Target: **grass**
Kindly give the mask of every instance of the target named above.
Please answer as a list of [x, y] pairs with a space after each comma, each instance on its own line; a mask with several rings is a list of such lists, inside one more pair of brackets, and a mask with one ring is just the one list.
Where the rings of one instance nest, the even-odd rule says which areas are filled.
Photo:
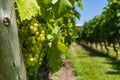
[[104, 55], [100, 52], [98, 52], [87, 47], [82, 45], [78, 45], [75, 43], [71, 45], [70, 50], [71, 54], [72, 54], [71, 58], [72, 62], [72, 64], [71, 64], [74, 70], [75, 75], [77, 76], [77, 80], [120, 80], [120, 61], [117, 61], [113, 59], [108, 57], [109, 56]]

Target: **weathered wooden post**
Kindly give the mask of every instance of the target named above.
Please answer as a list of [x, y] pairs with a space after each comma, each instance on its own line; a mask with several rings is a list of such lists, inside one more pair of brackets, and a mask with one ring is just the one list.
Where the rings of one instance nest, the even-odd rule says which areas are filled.
[[21, 52], [20, 51], [19, 45], [18, 34], [16, 21], [15, 12], [14, 5], [12, 0], [0, 0], [0, 80], [27, 80], [26, 77], [26, 73], [24, 63]]

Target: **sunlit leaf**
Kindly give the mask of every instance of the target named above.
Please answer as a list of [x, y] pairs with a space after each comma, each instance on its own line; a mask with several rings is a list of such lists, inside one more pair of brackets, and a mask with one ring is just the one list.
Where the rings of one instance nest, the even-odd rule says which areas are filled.
[[58, 18], [64, 15], [68, 10], [69, 9], [73, 7], [69, 0], [59, 0], [58, 2], [54, 4], [53, 9], [54, 11], [53, 12], [56, 18]]
[[52, 4], [54, 4], [59, 0], [52, 0]]
[[[48, 63], [50, 67], [54, 70], [57, 70], [61, 68], [59, 67], [61, 67], [63, 63], [63, 59], [67, 49], [67, 47], [62, 43], [61, 42], [59, 39], [59, 37], [56, 37], [53, 41], [51, 47], [49, 48], [48, 57]], [[53, 63], [53, 61], [54, 61], [54, 62]]]
[[37, 3], [36, 0], [17, 0], [16, 3], [17, 1], [18, 10], [21, 21], [26, 19], [30, 20], [32, 17], [33, 16], [34, 16], [39, 13], [40, 9], [40, 8]]

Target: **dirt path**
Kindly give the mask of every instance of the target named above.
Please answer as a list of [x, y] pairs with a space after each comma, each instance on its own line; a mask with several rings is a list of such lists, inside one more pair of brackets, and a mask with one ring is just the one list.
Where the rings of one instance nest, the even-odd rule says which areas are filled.
[[70, 60], [66, 60], [64, 61], [64, 65], [58, 72], [58, 76], [50, 76], [50, 80], [76, 80], [76, 78], [74, 74], [73, 75], [73, 71], [70, 65], [71, 61]]

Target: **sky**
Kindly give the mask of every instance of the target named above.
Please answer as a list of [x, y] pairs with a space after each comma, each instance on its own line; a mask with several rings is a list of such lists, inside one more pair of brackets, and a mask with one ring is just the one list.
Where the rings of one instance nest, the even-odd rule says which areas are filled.
[[77, 7], [74, 8], [81, 14], [80, 20], [76, 19], [76, 24], [85, 24], [83, 23], [90, 20], [95, 16], [99, 15], [103, 12], [105, 5], [106, 7], [107, 1], [108, 0], [82, 0], [82, 3], [84, 8], [85, 9], [81, 10]]

